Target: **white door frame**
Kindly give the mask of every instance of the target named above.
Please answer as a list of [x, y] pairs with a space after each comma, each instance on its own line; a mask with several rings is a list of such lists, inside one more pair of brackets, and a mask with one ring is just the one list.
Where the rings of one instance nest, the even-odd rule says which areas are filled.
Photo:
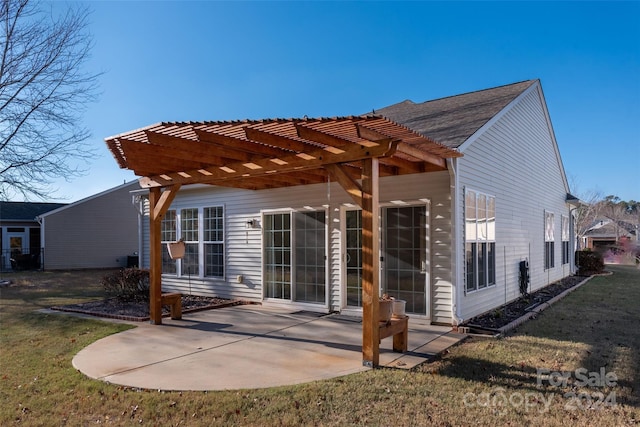
[[[406, 201], [401, 204], [388, 202], [380, 204], [381, 227], [379, 231], [380, 239], [380, 254], [377, 256], [381, 256], [385, 246], [386, 232], [384, 221], [383, 209], [390, 207], [405, 207], [424, 206], [426, 215], [425, 228], [425, 259], [426, 263], [425, 274], [425, 315], [420, 315], [412, 314], [412, 317], [428, 319], [432, 319], [433, 289], [431, 277], [431, 211], [430, 200], [426, 199]], [[346, 211], [360, 210], [359, 206], [343, 205], [340, 208], [340, 264], [341, 270], [340, 274], [341, 280], [340, 292], [341, 296], [341, 312], [348, 315], [361, 315], [362, 311], [361, 307], [347, 306], [347, 273], [346, 264], [347, 260], [346, 245]], [[379, 272], [380, 278], [381, 290], [383, 287], [384, 275], [383, 273], [384, 263], [381, 261], [381, 268]]]

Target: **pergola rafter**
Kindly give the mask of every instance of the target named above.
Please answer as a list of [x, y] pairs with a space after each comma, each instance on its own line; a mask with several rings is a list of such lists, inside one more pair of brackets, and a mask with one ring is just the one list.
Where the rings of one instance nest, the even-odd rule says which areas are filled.
[[342, 187], [362, 210], [363, 364], [376, 367], [379, 362], [379, 332], [378, 317], [379, 263], [378, 253], [379, 237], [379, 177], [384, 176], [445, 170], [447, 158], [458, 157], [462, 154], [379, 115], [322, 119], [287, 119], [252, 121], [179, 123], [162, 123], [108, 138], [107, 145], [121, 167], [133, 170], [140, 177], [140, 186], [150, 189], [151, 303], [151, 322], [161, 324], [161, 255], [160, 234], [162, 217], [180, 188], [192, 184], [207, 184], [257, 190], [327, 182], [330, 177]]

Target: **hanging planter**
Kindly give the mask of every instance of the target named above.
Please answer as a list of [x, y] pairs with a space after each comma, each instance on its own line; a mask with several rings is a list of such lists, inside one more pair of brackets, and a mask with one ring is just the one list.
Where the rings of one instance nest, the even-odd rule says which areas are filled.
[[171, 259], [180, 259], [184, 257], [185, 251], [185, 245], [184, 241], [181, 240], [176, 242], [171, 243], [167, 243], [168, 252]]

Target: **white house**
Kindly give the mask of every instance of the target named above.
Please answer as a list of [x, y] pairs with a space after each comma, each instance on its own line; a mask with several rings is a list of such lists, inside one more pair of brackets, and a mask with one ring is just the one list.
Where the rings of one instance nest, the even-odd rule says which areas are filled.
[[[567, 201], [569, 188], [539, 80], [528, 81], [421, 103], [406, 101], [377, 110], [368, 115], [349, 118], [277, 121], [162, 123], [105, 139], [120, 164], [140, 174], [142, 187], [175, 186], [176, 194], [165, 214], [157, 207], [153, 215], [162, 217], [162, 290], [235, 298], [322, 312], [362, 313], [363, 297], [363, 252], [374, 250], [373, 264], [382, 292], [407, 301], [406, 311], [414, 318], [424, 318], [434, 323], [455, 325], [519, 297], [520, 262], [528, 261], [529, 291], [533, 291], [573, 273], [571, 206]], [[374, 230], [374, 244], [363, 245], [363, 214], [357, 201], [365, 199], [364, 165], [362, 183], [348, 176], [361, 163], [346, 157], [355, 143], [378, 150], [380, 145], [397, 143], [394, 154], [370, 154], [380, 158], [378, 203], [379, 227]], [[170, 260], [165, 244], [180, 239], [186, 242], [186, 256], [181, 260]], [[296, 156], [320, 164], [320, 169], [283, 169]], [[143, 222], [143, 265], [149, 265], [149, 220]], [[324, 156], [297, 148], [301, 144], [330, 151]], [[271, 161], [281, 171], [254, 174]], [[294, 153], [288, 157], [272, 158], [274, 149]], [[343, 156], [336, 167], [328, 157]]]

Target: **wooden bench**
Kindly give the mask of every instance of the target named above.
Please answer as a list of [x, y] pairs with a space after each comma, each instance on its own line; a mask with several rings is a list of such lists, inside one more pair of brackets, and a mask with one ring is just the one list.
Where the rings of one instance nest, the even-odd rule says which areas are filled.
[[408, 316], [403, 317], [393, 317], [388, 321], [383, 322], [381, 321], [379, 325], [379, 336], [380, 340], [393, 335], [393, 351], [398, 352], [406, 352], [408, 348]]
[[171, 315], [171, 319], [178, 320], [182, 319], [182, 314], [181, 293], [166, 293], [161, 295], [161, 305], [170, 305]]

